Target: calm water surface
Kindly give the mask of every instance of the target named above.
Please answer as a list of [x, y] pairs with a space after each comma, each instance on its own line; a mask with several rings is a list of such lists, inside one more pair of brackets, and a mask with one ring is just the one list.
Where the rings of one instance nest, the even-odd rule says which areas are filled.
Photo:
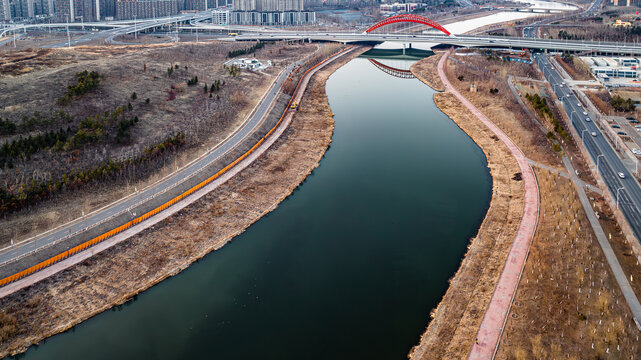
[[26, 352], [25, 359], [400, 359], [404, 359], [427, 325], [429, 313], [446, 291], [447, 281], [457, 269], [469, 238], [475, 233], [489, 205], [491, 182], [483, 153], [459, 128], [433, 105], [432, 90], [415, 79], [397, 79], [377, 70], [365, 59], [358, 57], [339, 69], [328, 81], [327, 90], [337, 125], [333, 142], [321, 164], [302, 186], [275, 210], [221, 250], [214, 252], [182, 273], [159, 284], [118, 310], [106, 312]]

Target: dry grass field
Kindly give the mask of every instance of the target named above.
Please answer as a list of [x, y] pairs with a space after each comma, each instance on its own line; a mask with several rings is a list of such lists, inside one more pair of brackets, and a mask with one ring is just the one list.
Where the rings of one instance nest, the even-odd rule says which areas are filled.
[[[55, 50], [25, 51], [0, 54], [0, 68], [7, 69], [0, 78], [0, 105], [0, 117], [18, 124], [17, 134], [0, 136], [0, 143], [50, 130], [69, 129], [73, 132], [85, 118], [131, 104], [131, 109], [124, 112], [127, 118], [137, 117], [139, 121], [129, 129], [130, 135], [124, 143], [114, 141], [117, 124], [107, 125], [111, 135], [76, 149], [64, 150], [41, 150], [28, 157], [16, 157], [11, 168], [0, 169], [0, 186], [8, 191], [18, 191], [29, 182], [61, 179], [65, 174], [93, 168], [111, 159], [123, 161], [141, 156], [144, 150], [179, 132], [185, 134], [185, 146], [143, 164], [132, 165], [102, 181], [91, 181], [73, 189], [65, 189], [20, 211], [2, 215], [4, 225], [0, 230], [0, 246], [35, 234], [89, 212], [156, 181], [219, 142], [240, 125], [283, 66], [315, 50], [317, 45], [279, 44], [268, 45], [251, 55], [264, 60], [272, 60], [276, 66], [263, 71], [242, 71], [235, 76], [222, 66], [230, 50], [245, 48], [252, 44], [203, 42], [137, 46], [85, 47]], [[97, 72], [103, 76], [97, 88], [75, 99], [68, 105], [59, 105], [56, 100], [65, 94], [67, 85], [75, 83], [74, 74], [85, 70]], [[23, 117], [33, 117], [36, 110], [44, 119], [61, 110], [69, 114], [69, 119], [39, 123], [32, 129], [22, 129]], [[211, 86], [217, 80], [221, 85], [218, 91], [203, 93], [204, 84]], [[195, 86], [188, 86], [187, 81], [197, 76], [199, 81]]]
[[222, 185], [183, 210], [123, 242], [69, 269], [44, 280], [31, 287], [0, 299], [0, 325], [7, 324], [12, 336], [0, 338], [0, 356], [24, 351], [27, 347], [57, 333], [64, 331], [94, 315], [127, 301], [140, 292], [181, 271], [211, 251], [219, 249], [264, 215], [273, 210], [300, 185], [318, 164], [331, 142], [334, 121], [325, 92], [325, 81], [334, 70], [367, 49], [361, 49], [341, 58], [316, 74], [311, 81], [291, 124], [274, 144], [251, 165]]
[[542, 195], [539, 224], [499, 348], [497, 359], [630, 359], [639, 354], [638, 331], [625, 301], [596, 240], [570, 180], [544, 170], [535, 169]]

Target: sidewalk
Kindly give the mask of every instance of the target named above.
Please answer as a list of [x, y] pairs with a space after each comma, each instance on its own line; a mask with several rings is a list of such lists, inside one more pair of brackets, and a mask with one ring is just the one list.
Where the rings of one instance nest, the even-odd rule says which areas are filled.
[[526, 157], [504, 132], [483, 114], [470, 102], [454, 88], [447, 78], [444, 69], [445, 63], [451, 53], [450, 49], [440, 60], [438, 66], [438, 72], [446, 88], [450, 92], [498, 137], [504, 143], [515, 158], [521, 171], [525, 189], [524, 208], [523, 216], [517, 233], [513, 242], [503, 270], [500, 276], [489, 305], [486, 311], [476, 336], [476, 340], [469, 354], [467, 359], [492, 359], [502, 332], [511, 303], [515, 293], [537, 224], [539, 207], [539, 195], [538, 186], [533, 172]]

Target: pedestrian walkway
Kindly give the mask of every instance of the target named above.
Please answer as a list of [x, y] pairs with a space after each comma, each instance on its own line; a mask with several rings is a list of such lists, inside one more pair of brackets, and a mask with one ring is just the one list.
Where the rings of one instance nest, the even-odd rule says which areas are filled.
[[443, 55], [438, 64], [438, 73], [447, 90], [451, 93], [497, 136], [507, 147], [515, 158], [521, 171], [525, 191], [523, 216], [509, 253], [504, 267], [501, 273], [488, 307], [485, 313], [471, 350], [467, 359], [481, 359], [485, 360], [493, 358], [512, 302], [537, 224], [539, 207], [539, 194], [535, 176], [527, 158], [514, 142], [496, 125], [454, 88], [447, 78], [444, 69], [445, 64], [452, 50]]

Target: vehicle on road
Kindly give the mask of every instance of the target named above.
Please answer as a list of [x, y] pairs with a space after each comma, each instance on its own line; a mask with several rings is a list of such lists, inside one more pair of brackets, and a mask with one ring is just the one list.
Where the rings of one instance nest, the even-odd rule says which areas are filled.
[[638, 124], [641, 123], [637, 120], [631, 120], [630, 123], [634, 124]]
[[588, 115], [588, 114], [585, 110], [583, 113], [584, 115]]
[[291, 109], [296, 109], [298, 105], [296, 102], [293, 102], [290, 106]]
[[594, 138], [595, 136], [596, 138], [597, 134], [596, 132], [592, 132], [591, 134]]
[[619, 129], [621, 127], [618, 125], [611, 125], [612, 129], [613, 128]]
[[583, 105], [579, 102], [578, 101], [577, 106], [581, 107]]
[[618, 131], [617, 133], [618, 135], [627, 136], [628, 134], [626, 132], [622, 131]]
[[626, 117], [627, 120], [637, 120], [633, 117]]
[[586, 117], [585, 120], [586, 122], [590, 122], [592, 120], [588, 117]]
[[633, 148], [632, 150], [633, 154], [637, 155], [641, 155], [641, 150], [637, 148]]
[[623, 179], [625, 178], [625, 174], [621, 173], [623, 172], [618, 172], [618, 176]]

